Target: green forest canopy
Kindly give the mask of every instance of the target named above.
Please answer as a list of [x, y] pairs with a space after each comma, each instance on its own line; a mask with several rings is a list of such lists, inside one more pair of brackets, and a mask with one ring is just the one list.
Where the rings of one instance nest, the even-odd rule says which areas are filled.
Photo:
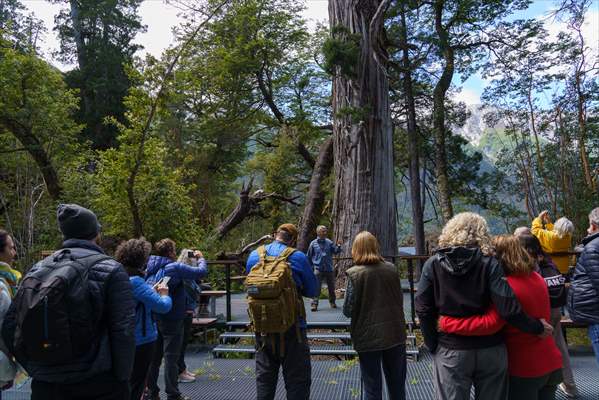
[[[273, 230], [278, 224], [289, 221], [308, 226], [303, 214], [308, 201], [316, 222], [331, 225], [335, 179], [332, 175], [332, 81], [337, 73], [354, 79], [362, 39], [338, 26], [309, 29], [302, 15], [303, 3], [291, 0], [207, 0], [194, 10], [179, 2], [186, 15], [176, 32], [176, 41], [159, 57], [141, 57], [133, 38], [144, 30], [139, 13], [140, 0], [96, 1], [59, 1], [63, 8], [52, 27], [60, 38], [60, 50], [53, 58], [74, 63], [74, 69], [61, 72], [39, 54], [37, 38], [44, 26], [16, 0], [6, 0], [0, 3], [0, 224], [14, 234], [24, 267], [43, 249], [55, 248], [61, 240], [53, 217], [58, 202], [77, 202], [98, 212], [106, 237], [115, 241], [141, 234], [152, 241], [169, 236], [182, 245], [206, 249], [211, 256], [222, 250], [233, 251]], [[574, 221], [579, 238], [585, 233], [587, 212], [597, 204], [598, 130], [597, 50], [580, 35], [591, 0], [556, 0], [552, 21], [560, 21], [565, 29], [555, 38], [540, 21], [517, 19], [517, 13], [531, 4], [524, 0], [394, 1], [389, 2], [384, 18], [386, 71], [389, 81], [389, 104], [393, 130], [397, 228], [401, 244], [413, 244], [412, 225], [420, 222], [429, 236], [438, 232], [448, 211], [477, 210], [488, 217], [496, 231], [511, 230], [548, 208], [554, 216], [566, 215]], [[490, 82], [483, 93], [483, 109], [468, 107], [454, 100], [459, 86], [452, 82], [443, 92], [444, 76], [450, 73], [465, 78], [477, 72]], [[473, 144], [456, 133], [469, 129], [473, 117], [486, 126], [481, 140]], [[410, 179], [418, 179], [422, 222], [411, 213]], [[373, 110], [348, 107], [336, 112], [357, 124]], [[419, 163], [417, 177], [407, 169], [415, 153]], [[408, 151], [408, 137], [413, 137], [418, 153]], [[320, 200], [311, 203], [311, 180]], [[436, 166], [444, 160], [447, 165], [444, 178]], [[435, 18], [442, 22], [443, 30], [435, 29]], [[450, 199], [451, 210], [439, 199]], [[439, 125], [438, 112], [443, 113], [444, 123]]]

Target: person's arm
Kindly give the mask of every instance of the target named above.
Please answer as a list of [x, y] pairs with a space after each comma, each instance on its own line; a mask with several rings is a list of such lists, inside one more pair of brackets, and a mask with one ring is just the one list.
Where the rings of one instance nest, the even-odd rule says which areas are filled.
[[135, 300], [129, 278], [123, 267], [119, 265], [111, 274], [108, 279], [106, 287], [106, 305], [108, 328], [111, 349], [112, 365], [112, 372], [118, 381], [127, 381], [130, 377], [133, 367], [135, 352]]
[[431, 353], [435, 353], [438, 343], [437, 321], [438, 315], [438, 310], [435, 304], [434, 289], [432, 279], [432, 265], [436, 256], [433, 256], [425, 263], [418, 286], [418, 290], [415, 299], [415, 310], [418, 316], [422, 333], [424, 337], [424, 342]]
[[190, 266], [186, 264], [176, 262], [171, 264], [173, 268], [174, 274], [180, 279], [194, 280], [203, 278], [207, 273], [207, 266], [206, 262], [204, 258], [200, 258], [198, 261], [198, 266], [196, 267]]
[[312, 260], [314, 249], [313, 251], [314, 245], [313, 247], [313, 242], [311, 242], [307, 251], [306, 255], [311, 268], [315, 268], [314, 267]]
[[443, 332], [461, 335], [464, 336], [485, 336], [492, 335], [500, 331], [505, 325], [505, 321], [501, 319], [495, 307], [491, 306], [484, 315], [474, 315], [469, 317], [459, 318], [461, 317], [441, 316], [439, 320], [439, 330]]
[[340, 254], [342, 250], [341, 245], [335, 243], [331, 241], [330, 240], [331, 252], [331, 253], [335, 255]]
[[[3, 340], [7, 348], [11, 354], [14, 354], [14, 337], [16, 326], [16, 307], [14, 302], [12, 302], [9, 307], [4, 317], [1, 332]], [[24, 360], [18, 360], [22, 362]]]
[[523, 332], [538, 335], [544, 332], [544, 325], [540, 320], [532, 318], [525, 313], [522, 308], [512, 289], [509, 285], [501, 267], [497, 262], [492, 262], [489, 268], [489, 272], [487, 278], [491, 293], [491, 298], [501, 318]]
[[250, 274], [249, 273], [253, 267], [257, 264], [259, 260], [259, 256], [256, 250], [255, 250], [253, 251], [252, 251], [246, 263], [246, 274]]
[[354, 291], [353, 284], [350, 278], [347, 275], [346, 279], [347, 283], [346, 284], [346, 288], [345, 292], [343, 309], [343, 313], [346, 317], [351, 318], [352, 316], [353, 308], [355, 299], [354, 296]]
[[167, 295], [162, 296], [155, 291], [154, 289], [147, 284], [142, 284], [139, 289], [139, 297], [146, 307], [150, 309], [151, 311], [159, 314], [163, 314], [167, 313], [171, 310], [172, 304], [172, 299]]
[[305, 254], [300, 251], [295, 251], [289, 258], [292, 267], [298, 275], [301, 282], [297, 282], [299, 291], [301, 292], [302, 296], [306, 297], [313, 298], [319, 295], [320, 291], [318, 287], [318, 282], [316, 277]]
[[541, 244], [544, 249], [549, 252], [553, 251], [552, 245], [552, 241], [556, 235], [553, 231], [553, 223], [546, 223], [543, 228], [543, 223], [540, 217], [538, 217], [533, 220], [531, 227], [532, 234], [538, 238]]
[[578, 264], [582, 265], [585, 271], [589, 277], [589, 279], [594, 288], [597, 293], [599, 293], [599, 250], [595, 247], [588, 246], [584, 251], [578, 261]]

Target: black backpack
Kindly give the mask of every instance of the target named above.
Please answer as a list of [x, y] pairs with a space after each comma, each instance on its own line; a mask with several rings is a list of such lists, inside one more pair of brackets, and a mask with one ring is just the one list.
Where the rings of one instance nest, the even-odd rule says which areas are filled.
[[97, 338], [93, 312], [88, 285], [89, 269], [94, 265], [111, 257], [86, 250], [77, 250], [78, 256], [74, 257], [70, 249], [63, 249], [41, 261], [36, 268], [25, 276], [15, 297], [16, 323], [14, 341], [14, 351], [16, 359], [22, 363], [29, 362], [51, 365], [64, 364], [75, 360], [88, 352]]

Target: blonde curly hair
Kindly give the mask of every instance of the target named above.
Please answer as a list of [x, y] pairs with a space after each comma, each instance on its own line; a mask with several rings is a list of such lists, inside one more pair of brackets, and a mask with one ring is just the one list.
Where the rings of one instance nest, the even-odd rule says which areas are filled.
[[469, 212], [465, 212], [456, 215], [446, 223], [439, 238], [438, 244], [440, 248], [460, 246], [471, 247], [479, 247], [484, 255], [493, 255], [493, 248], [491, 238], [489, 234], [487, 223], [483, 217], [475, 213]]

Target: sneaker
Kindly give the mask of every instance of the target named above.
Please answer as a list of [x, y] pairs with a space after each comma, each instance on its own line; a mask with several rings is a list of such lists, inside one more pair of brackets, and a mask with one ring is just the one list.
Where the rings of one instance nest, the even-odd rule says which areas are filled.
[[186, 370], [182, 372], [181, 375], [184, 374], [191, 377], [196, 378], [197, 375], [192, 372], [191, 372], [187, 370]]
[[181, 383], [191, 383], [195, 381], [195, 377], [190, 376], [184, 373], [180, 374], [179, 373], [178, 382]]
[[576, 387], [569, 387], [564, 383], [560, 383], [558, 387], [559, 387], [560, 391], [563, 392], [568, 399], [574, 399], [579, 397], [579, 393]]

